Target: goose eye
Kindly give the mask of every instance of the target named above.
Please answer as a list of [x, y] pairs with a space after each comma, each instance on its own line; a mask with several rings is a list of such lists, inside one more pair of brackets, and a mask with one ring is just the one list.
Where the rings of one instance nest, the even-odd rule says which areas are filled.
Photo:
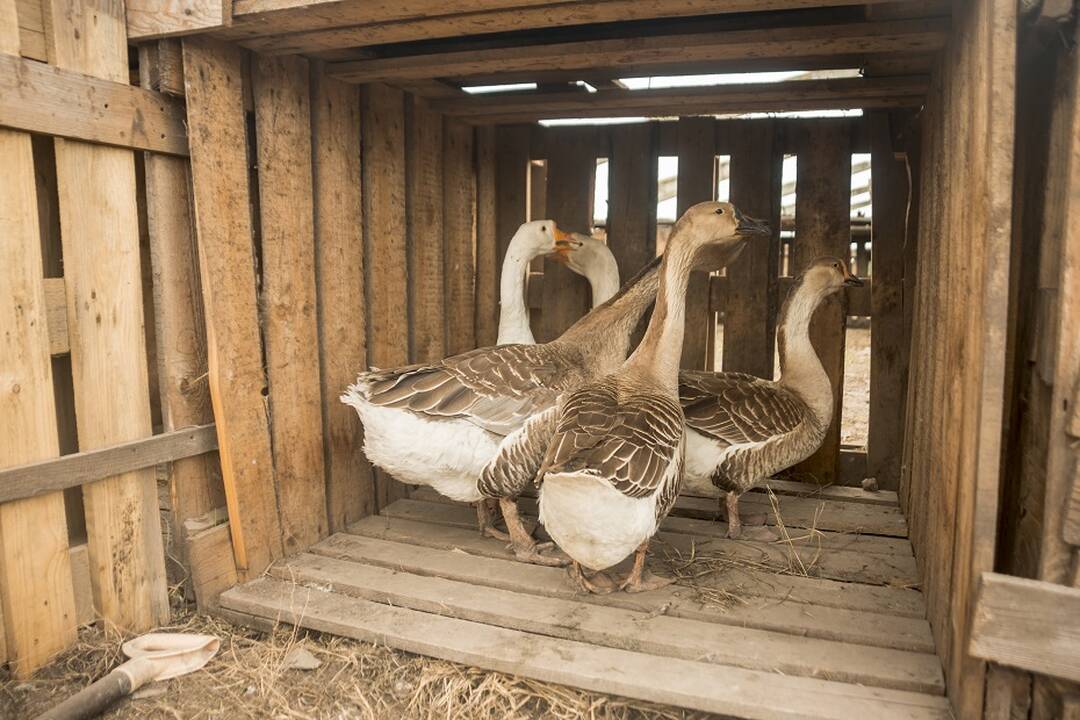
[[718, 208], [715, 210], [715, 214], [719, 215], [723, 215], [725, 213], [724, 212], [723, 208]]
[[546, 232], [547, 228], [546, 229], [546, 225], [541, 226], [541, 232]]

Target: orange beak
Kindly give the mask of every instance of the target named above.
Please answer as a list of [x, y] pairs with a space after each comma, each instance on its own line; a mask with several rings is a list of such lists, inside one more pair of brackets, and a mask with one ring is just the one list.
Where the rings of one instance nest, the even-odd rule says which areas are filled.
[[553, 231], [555, 239], [555, 250], [547, 256], [551, 259], [562, 264], [567, 264], [570, 253], [580, 247], [582, 243], [574, 240], [571, 234], [554, 227]]
[[844, 270], [844, 281], [843, 283], [845, 286], [862, 287], [864, 284], [863, 280], [851, 273], [845, 263]]

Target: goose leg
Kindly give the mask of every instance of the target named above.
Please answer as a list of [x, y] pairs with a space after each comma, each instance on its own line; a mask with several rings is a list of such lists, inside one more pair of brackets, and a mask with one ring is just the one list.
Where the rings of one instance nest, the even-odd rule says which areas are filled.
[[484, 498], [476, 503], [479, 530], [482, 536], [489, 537], [505, 542], [510, 542], [511, 539], [509, 534], [494, 527], [496, 500], [488, 498]]
[[508, 498], [499, 498], [499, 504], [509, 532], [511, 546], [518, 560], [534, 564], [558, 567], [564, 566], [569, 562], [566, 558], [541, 555], [540, 551], [549, 548], [554, 547], [554, 543], [536, 543], [524, 526], [520, 518], [515, 500]]
[[645, 562], [649, 541], [645, 540], [636, 550], [633, 567], [627, 577], [620, 585], [620, 589], [635, 593], [655, 590], [666, 586], [674, 582], [674, 578], [665, 578], [648, 573], [643, 579]]
[[726, 505], [728, 529], [727, 537], [731, 539], [738, 539], [741, 533], [741, 522], [739, 514], [738, 505], [739, 495], [730, 491], [726, 493]]
[[602, 571], [595, 573], [592, 578], [586, 576], [579, 563], [572, 561], [568, 569], [571, 578], [583, 592], [597, 594], [609, 594], [615, 590], [615, 583], [607, 574]]

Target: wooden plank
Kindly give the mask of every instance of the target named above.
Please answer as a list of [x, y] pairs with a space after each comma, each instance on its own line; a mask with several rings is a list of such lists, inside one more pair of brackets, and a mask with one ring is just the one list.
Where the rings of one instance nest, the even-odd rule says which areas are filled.
[[45, 278], [43, 282], [45, 297], [45, 307], [49, 338], [49, 350], [51, 355], [62, 355], [70, 352], [70, 342], [68, 337], [66, 291], [66, 287], [63, 278]]
[[[864, 490], [860, 487], [854, 487], [837, 485], [833, 486], [822, 486], [772, 478], [766, 481], [766, 486], [779, 495], [792, 495], [853, 502], [896, 506], [898, 502], [897, 493], [893, 491], [885, 491], [871, 492]], [[763, 492], [766, 488], [756, 488], [758, 492]]]
[[216, 607], [221, 593], [238, 584], [237, 571], [234, 561], [228, 522], [215, 525], [209, 528], [202, 528], [190, 520], [185, 526], [186, 542], [190, 549], [192, 581], [197, 605], [201, 613]]
[[71, 69], [3, 54], [0, 58], [0, 126], [72, 139], [184, 156], [188, 153], [183, 103], [154, 91], [131, 86], [127, 82], [100, 78]]
[[873, 113], [870, 120], [872, 129], [872, 177], [874, 205], [873, 240], [874, 256], [873, 313], [870, 382], [870, 399], [867, 474], [877, 479], [880, 487], [890, 489], [898, 488], [905, 407], [904, 387], [905, 381], [903, 314], [904, 251], [908, 188], [907, 170], [903, 161], [894, 157], [888, 114]]
[[[29, 134], [2, 129], [0, 133], [0, 156], [5, 157], [5, 172], [0, 175], [0, 223], [5, 227], [5, 238], [0, 247], [0, 331], [6, 339], [3, 388], [0, 393], [8, 430], [0, 435], [0, 466], [5, 467], [57, 456], [59, 450], [53, 393], [41, 250], [32, 143]], [[0, 661], [11, 661], [14, 676], [24, 679], [75, 640], [75, 613], [63, 495], [55, 492], [36, 498], [0, 504], [0, 635]], [[11, 53], [18, 51], [16, 9], [13, 0], [0, 1], [0, 52]]]
[[495, 168], [496, 182], [496, 265], [501, 269], [510, 240], [520, 225], [526, 221], [527, 182], [530, 156], [530, 129], [527, 125], [505, 126], [496, 128]]
[[976, 597], [969, 651], [976, 657], [1028, 671], [1074, 681], [1080, 681], [1080, 660], [1075, 652], [1080, 636], [1080, 590], [1042, 581], [984, 572]]
[[456, 354], [477, 347], [475, 320], [476, 296], [476, 258], [477, 220], [476, 216], [477, 180], [475, 169], [475, 142], [473, 128], [448, 118], [444, 123], [443, 166], [443, 186], [446, 190], [444, 213], [444, 223], [446, 247], [445, 268], [446, 290], [446, 354]]
[[174, 38], [161, 40], [156, 43], [157, 55], [156, 83], [153, 88], [163, 93], [176, 96], [184, 96], [184, 78], [183, 55], [181, 41]]
[[28, 498], [96, 481], [110, 476], [122, 474], [210, 452], [218, 446], [214, 424], [172, 431], [149, 437], [0, 470], [0, 502]]
[[[681, 117], [677, 123], [678, 161], [677, 190], [677, 212], [679, 216], [696, 203], [715, 199], [715, 121], [711, 118]], [[708, 273], [694, 272], [690, 277], [686, 299], [685, 326], [681, 367], [685, 369], [706, 369], [709, 342], [714, 333], [715, 316], [709, 311], [708, 294]]]
[[407, 230], [409, 294], [410, 362], [430, 362], [439, 360], [446, 356], [446, 324], [449, 319], [446, 304], [444, 269], [444, 244], [451, 241], [449, 233], [444, 240], [443, 201], [444, 188], [452, 187], [443, 182], [443, 118], [432, 111], [424, 100], [410, 95], [405, 97], [405, 165], [406, 188], [405, 203]]
[[306, 59], [257, 57], [253, 66], [256, 130], [257, 134], [262, 271], [262, 305], [275, 480], [285, 554], [300, 551], [327, 534], [321, 388], [318, 357], [311, 349], [319, 347], [316, 295], [309, 70]]
[[231, 23], [231, 11], [232, 3], [226, 0], [127, 0], [125, 4], [126, 12], [128, 38], [133, 41], [153, 39], [199, 32], [227, 26]]
[[[594, 128], [562, 128], [551, 135], [548, 145], [545, 215], [565, 231], [575, 231], [591, 235], [593, 218], [593, 200], [596, 165], [596, 146]], [[588, 281], [559, 262], [544, 259], [543, 305], [536, 342], [545, 342], [555, 339], [587, 312], [591, 305]]]
[[222, 598], [223, 605], [231, 610], [284, 620], [366, 641], [389, 642], [402, 649], [499, 671], [652, 701], [750, 718], [803, 717], [862, 718], [873, 712], [875, 717], [949, 717], [948, 705], [943, 698], [901, 691], [865, 688], [847, 684], [725, 667], [671, 658], [657, 664], [656, 656], [589, 645], [378, 604], [345, 596], [266, 579], [228, 591]]
[[73, 587], [76, 624], [81, 627], [94, 623], [97, 619], [97, 614], [94, 608], [88, 549], [84, 543], [70, 547], [69, 554]]
[[[846, 128], [841, 124], [821, 124], [808, 126], [800, 141], [797, 171], [796, 221], [797, 227], [794, 245], [794, 273], [799, 274], [816, 256], [829, 255], [847, 257], [850, 239], [850, 204], [851, 140]], [[809, 458], [792, 468], [796, 476], [804, 476], [818, 483], [833, 483], [837, 480], [842, 405], [846, 313], [842, 297], [832, 296], [816, 312], [810, 330], [811, 340], [831, 381], [834, 405], [832, 423], [821, 448]]]
[[185, 91], [192, 142], [191, 172], [203, 297], [207, 320], [208, 375], [219, 439], [221, 463], [237, 570], [240, 577], [256, 576], [283, 552], [275, 492], [269, 430], [263, 397], [265, 386], [255, 284], [246, 129], [243, 105], [242, 56], [240, 50], [203, 38], [184, 39]]
[[[409, 362], [407, 239], [405, 199], [405, 157], [404, 96], [401, 90], [374, 83], [362, 89], [362, 155], [363, 211], [365, 246], [365, 285], [368, 302], [368, 363], [381, 368], [401, 366]], [[401, 484], [380, 471], [375, 474], [376, 506], [380, 508], [405, 494]]]
[[[79, 445], [84, 451], [152, 435], [143, 310], [139, 229], [134, 156], [130, 150], [94, 145], [74, 140], [56, 139], [55, 148], [73, 374]], [[133, 633], [167, 622], [169, 611], [156, 482], [152, 470], [139, 470], [99, 480], [83, 487], [95, 605], [103, 618]], [[121, 84], [130, 80], [122, 7], [92, 8], [65, 0], [51, 0], [48, 6], [51, 27], [47, 28], [50, 60], [58, 67]]]
[[339, 396], [367, 364], [366, 310], [361, 175], [360, 94], [357, 88], [326, 78], [320, 65], [312, 66], [312, 136], [314, 195], [314, 220], [322, 392], [328, 523], [330, 531], [336, 532], [375, 510], [375, 493], [372, 469], [363, 453], [363, 429], [354, 410], [340, 402]]
[[741, 212], [766, 221], [773, 230], [767, 242], [756, 241], [749, 244], [727, 271], [727, 295], [725, 303], [722, 367], [724, 372], [744, 372], [769, 379], [773, 377], [775, 336], [778, 307], [778, 276], [780, 245], [780, 210], [783, 157], [774, 141], [776, 126], [772, 121], [753, 121], [735, 124], [726, 130], [731, 136], [730, 200]]
[[475, 314], [476, 344], [480, 347], [494, 345], [497, 338], [499, 307], [498, 285], [499, 281], [497, 218], [497, 181], [496, 128], [488, 127], [476, 130], [476, 257]]
[[934, 52], [943, 46], [947, 33], [947, 23], [934, 19], [858, 22], [835, 25], [796, 25], [789, 27], [622, 38], [536, 44], [489, 49], [473, 49], [383, 58], [363, 59], [330, 64], [330, 74], [345, 80], [360, 83], [443, 77], [459, 78], [498, 73], [584, 70], [614, 66], [627, 73], [659, 73], [665, 64], [695, 62], [708, 63], [749, 58], [816, 57], [874, 52]]
[[385, 604], [552, 637], [656, 655], [778, 673], [942, 695], [945, 687], [936, 655], [861, 646], [758, 630], [603, 606], [576, 599], [551, 597], [451, 580], [427, 574], [413, 574], [324, 556], [303, 554], [271, 568], [274, 577], [308, 586], [333, 587], [334, 592]]

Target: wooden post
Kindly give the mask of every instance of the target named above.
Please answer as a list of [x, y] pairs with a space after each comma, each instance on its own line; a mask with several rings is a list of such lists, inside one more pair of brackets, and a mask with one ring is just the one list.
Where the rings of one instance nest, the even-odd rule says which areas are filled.
[[206, 314], [209, 380], [236, 567], [241, 580], [255, 577], [283, 553], [265, 396], [267, 389], [263, 368], [256, 292], [246, 131], [241, 50], [203, 37], [183, 40], [186, 100], [191, 141], [191, 168], [203, 298]]
[[[152, 434], [144, 327], [134, 154], [130, 150], [59, 139], [55, 143], [71, 350], [80, 448], [86, 450]], [[104, 479], [83, 487], [88, 536], [88, 548], [95, 605], [104, 619], [128, 631], [137, 632], [166, 622], [169, 612], [156, 483], [152, 468]], [[118, 82], [129, 82], [125, 21], [121, 6], [91, 7], [69, 0], [50, 0], [49, 55], [55, 66]]]
[[446, 306], [444, 272], [444, 242], [451, 242], [448, 234], [444, 240], [443, 212], [444, 188], [452, 192], [452, 187], [443, 183], [443, 119], [429, 108], [425, 100], [408, 94], [405, 99], [406, 214], [408, 234], [408, 275], [412, 280], [409, 287], [410, 362], [427, 362], [442, 359], [446, 354]]
[[474, 256], [476, 241], [476, 177], [474, 169], [474, 132], [473, 127], [448, 118], [445, 122], [443, 154], [444, 158], [443, 186], [447, 189], [445, 201], [446, 256], [445, 260], [447, 349], [449, 353], [456, 354], [476, 347], [476, 332], [474, 324], [475, 304], [475, 277]]
[[497, 252], [496, 259], [497, 273], [501, 273], [501, 267], [510, 241], [513, 235], [526, 218], [527, 183], [530, 145], [530, 128], [526, 126], [501, 126], [495, 129], [495, 167], [496, 241]]
[[360, 121], [360, 97], [358, 88], [326, 77], [320, 64], [312, 67], [312, 140], [314, 159], [314, 222], [318, 292], [319, 326], [328, 524], [330, 532], [338, 532], [375, 511], [375, 491], [371, 467], [363, 453], [363, 429], [354, 410], [340, 402], [339, 396], [367, 365], [364, 258], [362, 219]]
[[476, 279], [475, 320], [477, 346], [494, 346], [497, 337], [499, 305], [498, 286], [499, 282], [496, 198], [497, 194], [496, 177], [495, 130], [492, 126], [476, 128], [476, 182], [477, 186], [476, 237]]
[[262, 297], [274, 467], [284, 551], [288, 555], [305, 549], [327, 535], [321, 386], [318, 355], [311, 350], [319, 346], [316, 297], [309, 70], [307, 61], [296, 56], [256, 57], [253, 70], [260, 202], [263, 293]]
[[[804, 126], [798, 141], [796, 235], [793, 250], [795, 260], [793, 274], [797, 275], [818, 255], [829, 255], [844, 258], [848, 257], [850, 238], [850, 179], [851, 173], [850, 124], [825, 121]], [[838, 294], [825, 301], [815, 314], [810, 330], [811, 340], [832, 383], [834, 407], [832, 424], [820, 449], [812, 456], [795, 467], [795, 473], [808, 475], [819, 484], [833, 484], [838, 479], [846, 317], [846, 302], [844, 294]]]
[[[548, 133], [548, 141], [546, 209], [545, 216], [551, 219], [563, 230], [592, 234], [592, 205], [596, 166], [595, 133], [592, 128], [567, 128]], [[587, 312], [590, 306], [589, 286], [586, 280], [558, 262], [545, 260], [540, 327], [536, 337], [537, 342], [545, 342], [556, 338]]]
[[872, 287], [872, 319], [869, 422], [867, 472], [869, 476], [876, 477], [882, 489], [894, 490], [898, 488], [905, 405], [904, 380], [907, 371], [902, 350], [904, 339], [904, 311], [903, 304], [905, 223], [909, 188], [906, 168], [902, 159], [898, 161], [893, 151], [888, 115], [881, 111], [870, 115], [872, 167], [874, 273]]
[[765, 378], [773, 377], [775, 336], [778, 308], [778, 268], [779, 264], [782, 167], [783, 157], [775, 140], [776, 124], [770, 120], [736, 122], [730, 126], [731, 142], [730, 200], [740, 211], [769, 223], [773, 234], [766, 240], [753, 240], [727, 270], [727, 297], [725, 305], [722, 363], [723, 371], [748, 373]]
[[[406, 365], [409, 361], [407, 241], [405, 198], [405, 147], [404, 94], [400, 90], [379, 84], [365, 85], [362, 92], [363, 186], [366, 271], [368, 305], [368, 361], [375, 366], [385, 368]], [[377, 508], [382, 508], [405, 494], [403, 486], [382, 472], [376, 472]]]
[[[679, 216], [694, 204], [715, 198], [715, 121], [711, 118], [688, 117], [679, 119], [677, 129], [678, 165], [677, 188], [677, 206]], [[705, 369], [708, 355], [708, 345], [714, 334], [715, 315], [709, 312], [708, 291], [708, 273], [694, 272], [691, 276], [687, 293], [684, 339], [681, 366], [686, 369]]]
[[[0, 335], [5, 337], [4, 381], [0, 384], [0, 399], [7, 428], [0, 436], [0, 467], [15, 466], [59, 455], [50, 357], [33, 155], [30, 134], [0, 128], [0, 154], [5, 160], [5, 170], [0, 175], [0, 224], [4, 229], [4, 238], [0, 245]], [[15, 676], [24, 679], [75, 640], [76, 619], [63, 493], [54, 493], [0, 505], [0, 664], [10, 659]], [[0, 53], [18, 54], [19, 36], [14, 0], [0, 0]]]

